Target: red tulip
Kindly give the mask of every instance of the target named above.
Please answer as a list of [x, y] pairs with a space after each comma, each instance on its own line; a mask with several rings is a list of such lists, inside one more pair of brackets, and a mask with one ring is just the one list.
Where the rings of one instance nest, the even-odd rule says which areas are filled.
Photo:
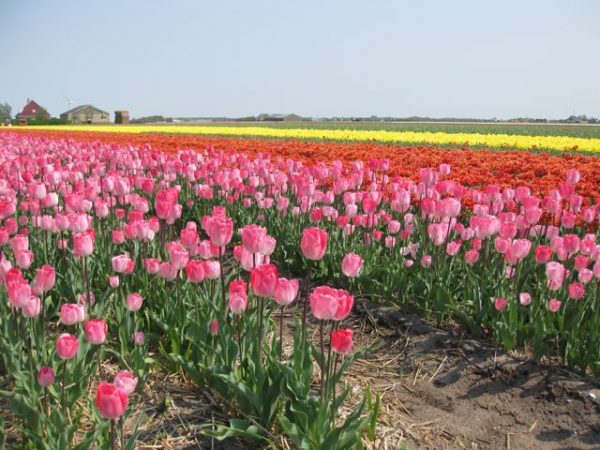
[[277, 288], [278, 280], [278, 270], [273, 264], [265, 264], [260, 266], [259, 266], [252, 269], [250, 277], [250, 281], [253, 293], [260, 297], [271, 297], [274, 295]]
[[110, 419], [116, 419], [123, 415], [127, 408], [128, 402], [128, 394], [114, 385], [103, 381], [98, 386], [96, 396], [96, 406], [103, 417]]
[[57, 338], [56, 345], [56, 351], [60, 359], [66, 360], [71, 359], [75, 357], [78, 351], [79, 346], [79, 342], [77, 337], [67, 333], [63, 333]]
[[350, 353], [352, 349], [353, 343], [353, 331], [349, 329], [337, 329], [331, 332], [331, 344], [332, 348], [335, 352], [339, 354], [346, 355]]
[[84, 330], [86, 338], [92, 345], [99, 345], [103, 343], [106, 339], [108, 328], [106, 322], [102, 319], [96, 318], [87, 320], [84, 324]]
[[303, 254], [309, 260], [317, 261], [322, 259], [326, 250], [328, 237], [326, 232], [317, 227], [311, 227], [305, 229], [301, 238], [300, 247]]

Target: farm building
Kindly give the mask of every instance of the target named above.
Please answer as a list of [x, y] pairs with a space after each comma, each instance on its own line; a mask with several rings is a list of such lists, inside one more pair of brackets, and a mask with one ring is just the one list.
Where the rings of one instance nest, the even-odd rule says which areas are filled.
[[110, 122], [110, 114], [92, 105], [81, 105], [61, 114], [60, 118], [72, 121], [74, 123], [99, 124]]
[[129, 124], [130, 120], [129, 111], [125, 110], [116, 110], [115, 113], [115, 123], [118, 124]]
[[35, 119], [46, 119], [50, 118], [50, 114], [48, 113], [46, 109], [41, 106], [35, 101], [28, 98], [27, 103], [22, 109], [15, 117], [20, 120]]

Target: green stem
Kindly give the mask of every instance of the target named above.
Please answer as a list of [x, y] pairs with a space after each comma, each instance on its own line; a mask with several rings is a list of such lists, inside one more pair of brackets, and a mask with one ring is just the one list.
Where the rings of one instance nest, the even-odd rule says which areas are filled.
[[61, 395], [61, 401], [62, 411], [63, 417], [66, 417], [66, 411], [67, 407], [66, 402], [66, 389], [65, 391], [66, 383], [66, 373], [67, 359], [63, 360], [62, 369]]
[[302, 352], [304, 352], [305, 343], [306, 329], [306, 324], [308, 304], [308, 293], [310, 289], [311, 274], [312, 268], [312, 261], [308, 259], [308, 265], [306, 281], [307, 292], [304, 299], [303, 312], [302, 325], [301, 338]]

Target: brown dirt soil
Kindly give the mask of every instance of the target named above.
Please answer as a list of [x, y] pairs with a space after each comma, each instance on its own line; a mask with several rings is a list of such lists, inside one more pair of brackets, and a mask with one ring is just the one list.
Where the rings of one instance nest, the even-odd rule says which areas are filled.
[[434, 327], [416, 315], [404, 315], [394, 308], [363, 304], [358, 309], [368, 320], [360, 321], [353, 326], [363, 328], [365, 333], [357, 333], [361, 344], [377, 335], [384, 341], [382, 347], [352, 367], [348, 382], [369, 386], [382, 394], [382, 411], [379, 418], [379, 437], [373, 448], [397, 448], [396, 439], [401, 440], [408, 449], [596, 449], [600, 446], [600, 391], [595, 381], [585, 379], [563, 369], [554, 362], [537, 363], [519, 354], [502, 352], [483, 343], [465, 339]]

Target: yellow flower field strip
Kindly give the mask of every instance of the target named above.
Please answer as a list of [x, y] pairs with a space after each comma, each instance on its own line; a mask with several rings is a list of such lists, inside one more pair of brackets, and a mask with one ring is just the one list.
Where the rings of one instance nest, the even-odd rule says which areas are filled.
[[217, 126], [187, 126], [153, 125], [132, 126], [124, 125], [62, 125], [57, 126], [36, 126], [35, 129], [100, 132], [189, 134], [233, 136], [241, 137], [245, 136], [300, 139], [317, 139], [347, 141], [371, 141], [387, 143], [397, 142], [414, 144], [457, 145], [527, 149], [536, 148], [558, 150], [571, 150], [576, 149], [580, 151], [600, 152], [600, 139], [592, 138], [579, 138], [567, 136], [540, 136], [470, 133], [421, 132], [376, 130], [322, 129], [253, 127]]

